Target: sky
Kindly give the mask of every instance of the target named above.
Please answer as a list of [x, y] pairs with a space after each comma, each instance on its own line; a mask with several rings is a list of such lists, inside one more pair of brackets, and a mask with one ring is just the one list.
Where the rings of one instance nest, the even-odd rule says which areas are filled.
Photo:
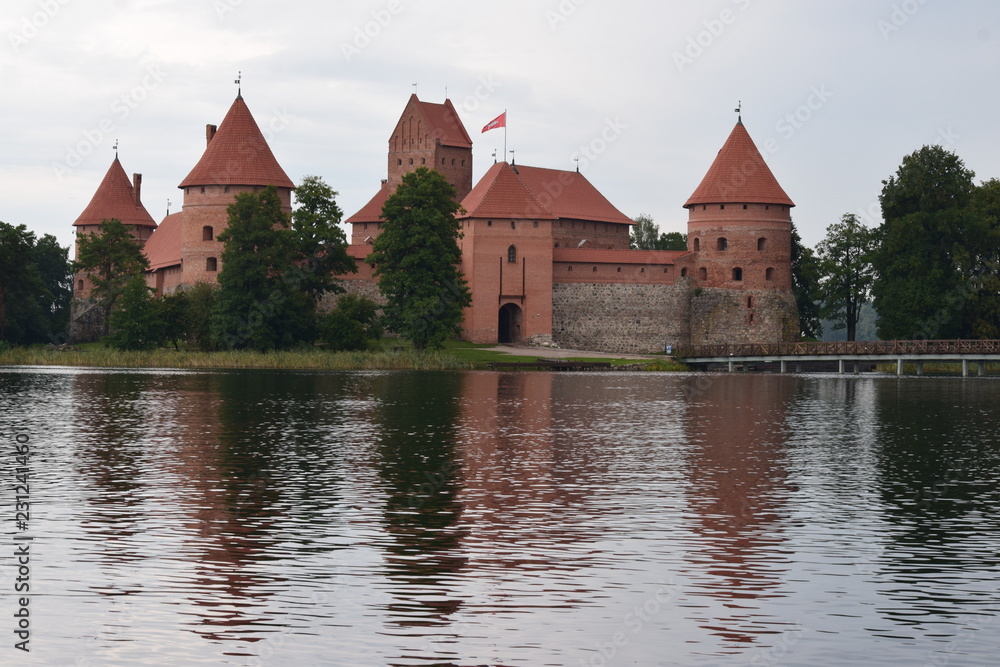
[[504, 130], [479, 131], [506, 109], [506, 144], [518, 164], [580, 170], [617, 208], [630, 217], [648, 213], [663, 231], [686, 231], [686, 202], [737, 122], [736, 108], [776, 177], [796, 205], [792, 216], [805, 244], [813, 247], [844, 213], [855, 213], [870, 227], [881, 223], [877, 193], [905, 156], [932, 143], [955, 152], [980, 181], [1000, 176], [1000, 3], [986, 0], [716, 0], [699, 2], [619, 0], [516, 0], [486, 3], [462, 0], [4, 0], [0, 15], [0, 220], [73, 243], [72, 226], [118, 153], [126, 173], [143, 173], [142, 200], [156, 222], [182, 205], [180, 183], [204, 152], [206, 123], [219, 124], [238, 93], [235, 79], [280, 164], [296, 184], [306, 175], [320, 175], [336, 192], [346, 218], [365, 204], [386, 176], [387, 141], [411, 93], [430, 103], [450, 97], [474, 142], [474, 182], [504, 153]]

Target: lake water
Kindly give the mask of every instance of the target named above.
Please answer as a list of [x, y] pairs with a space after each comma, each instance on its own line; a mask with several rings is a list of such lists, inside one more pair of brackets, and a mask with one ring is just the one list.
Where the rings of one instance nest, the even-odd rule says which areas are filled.
[[[1000, 644], [1000, 379], [670, 374], [199, 372], [10, 368], [0, 370], [0, 555], [0, 665], [559, 665], [995, 665]], [[22, 608], [18, 554], [30, 550], [28, 654], [15, 647]], [[17, 439], [30, 450], [28, 495], [18, 485]], [[26, 525], [16, 525], [17, 494], [31, 506]]]

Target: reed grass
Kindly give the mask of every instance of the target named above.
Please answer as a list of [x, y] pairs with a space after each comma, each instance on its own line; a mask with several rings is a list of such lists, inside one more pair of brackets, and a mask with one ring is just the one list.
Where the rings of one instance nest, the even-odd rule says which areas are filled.
[[245, 350], [209, 352], [163, 349], [151, 351], [123, 351], [101, 347], [61, 350], [32, 347], [0, 350], [0, 365], [63, 366], [118, 368], [249, 369], [291, 369], [370, 370], [469, 370], [475, 366], [446, 352], [405, 350], [346, 352], [332, 352], [321, 350], [300, 350], [271, 352], [265, 353]]

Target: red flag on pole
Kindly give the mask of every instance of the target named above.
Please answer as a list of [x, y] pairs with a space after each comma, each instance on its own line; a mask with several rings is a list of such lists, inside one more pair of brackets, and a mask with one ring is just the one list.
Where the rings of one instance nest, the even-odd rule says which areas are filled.
[[502, 127], [506, 127], [506, 111], [497, 117], [484, 126], [481, 133], [494, 129]]

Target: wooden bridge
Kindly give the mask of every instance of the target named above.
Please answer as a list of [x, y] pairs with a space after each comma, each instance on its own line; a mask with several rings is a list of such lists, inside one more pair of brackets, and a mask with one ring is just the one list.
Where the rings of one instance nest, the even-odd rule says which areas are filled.
[[877, 341], [809, 342], [762, 344], [733, 344], [680, 347], [674, 353], [692, 367], [706, 369], [714, 365], [723, 365], [731, 372], [739, 368], [746, 370], [762, 369], [763, 365], [776, 366], [780, 372], [787, 372], [791, 363], [796, 371], [819, 364], [829, 365], [836, 364], [839, 373], [844, 373], [847, 365], [852, 363], [855, 373], [863, 365], [896, 363], [897, 374], [902, 376], [904, 364], [916, 364], [917, 375], [922, 375], [925, 362], [961, 363], [963, 377], [968, 377], [970, 364], [976, 363], [979, 376], [986, 375], [986, 362], [1000, 362], [1000, 340], [917, 340], [913, 341]]

